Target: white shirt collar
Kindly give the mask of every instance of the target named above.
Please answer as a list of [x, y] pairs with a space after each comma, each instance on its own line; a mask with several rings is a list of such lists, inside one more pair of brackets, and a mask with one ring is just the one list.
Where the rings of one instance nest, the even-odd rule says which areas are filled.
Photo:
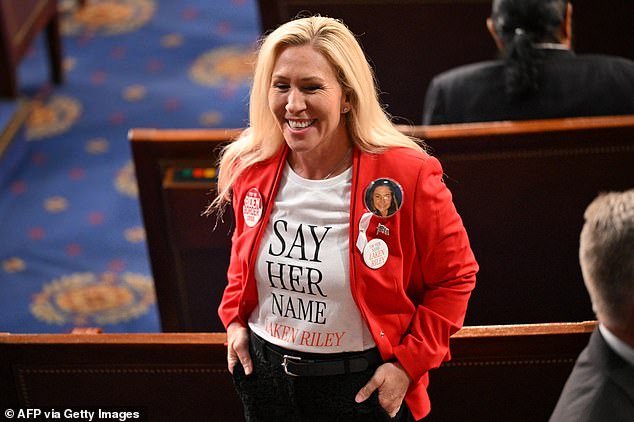
[[567, 46], [563, 44], [559, 43], [554, 43], [544, 42], [542, 43], [535, 43], [532, 45], [536, 48], [541, 49], [550, 49], [565, 50], [569, 50], [571, 49]]
[[634, 365], [634, 348], [633, 348], [621, 340], [607, 329], [603, 324], [599, 324], [599, 329], [602, 335], [606, 342], [614, 352], [618, 354], [622, 358], [628, 362], [632, 365]]

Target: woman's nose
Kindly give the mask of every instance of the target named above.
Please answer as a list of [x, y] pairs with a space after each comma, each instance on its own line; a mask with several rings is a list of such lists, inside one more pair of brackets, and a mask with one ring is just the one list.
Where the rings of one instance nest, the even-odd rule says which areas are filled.
[[286, 110], [290, 113], [294, 114], [303, 111], [306, 107], [304, 98], [302, 94], [296, 90], [290, 90], [287, 99]]

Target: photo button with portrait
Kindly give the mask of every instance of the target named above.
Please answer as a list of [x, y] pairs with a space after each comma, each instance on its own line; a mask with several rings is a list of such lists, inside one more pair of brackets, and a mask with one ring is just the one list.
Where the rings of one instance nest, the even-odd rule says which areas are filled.
[[374, 214], [380, 217], [391, 217], [399, 210], [403, 200], [403, 192], [400, 184], [393, 180], [386, 178], [380, 178], [371, 182], [365, 191], [364, 200], [366, 207]]

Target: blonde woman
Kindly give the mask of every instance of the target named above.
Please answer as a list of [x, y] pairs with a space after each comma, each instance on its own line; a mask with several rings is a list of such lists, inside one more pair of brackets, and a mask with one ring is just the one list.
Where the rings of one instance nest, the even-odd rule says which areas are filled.
[[[268, 35], [260, 45], [251, 93], [249, 128], [222, 152], [218, 196], [208, 211], [215, 213], [231, 202], [235, 219], [228, 283], [218, 312], [227, 329], [229, 366], [249, 421], [418, 420], [431, 411], [427, 393], [428, 371], [449, 358], [449, 336], [461, 327], [478, 268], [461, 221], [442, 178], [442, 166], [417, 143], [395, 129], [379, 103], [371, 69], [354, 35], [338, 20], [322, 17], [309, 17], [290, 21]], [[389, 179], [400, 191], [399, 209], [387, 217], [376, 216], [365, 199], [376, 182]]]

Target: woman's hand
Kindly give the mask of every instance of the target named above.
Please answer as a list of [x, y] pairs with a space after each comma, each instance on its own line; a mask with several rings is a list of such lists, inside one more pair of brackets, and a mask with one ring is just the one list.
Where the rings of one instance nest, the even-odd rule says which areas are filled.
[[231, 375], [238, 360], [244, 368], [245, 375], [250, 375], [253, 369], [253, 365], [249, 351], [249, 334], [248, 329], [238, 322], [232, 322], [227, 328], [227, 337], [228, 353], [227, 357], [228, 365], [228, 369]]
[[378, 395], [379, 403], [383, 408], [391, 417], [395, 417], [400, 408], [411, 381], [409, 376], [398, 362], [387, 362], [378, 367], [373, 376], [363, 388], [356, 394], [355, 401], [359, 403], [366, 400], [374, 391], [378, 389]]

